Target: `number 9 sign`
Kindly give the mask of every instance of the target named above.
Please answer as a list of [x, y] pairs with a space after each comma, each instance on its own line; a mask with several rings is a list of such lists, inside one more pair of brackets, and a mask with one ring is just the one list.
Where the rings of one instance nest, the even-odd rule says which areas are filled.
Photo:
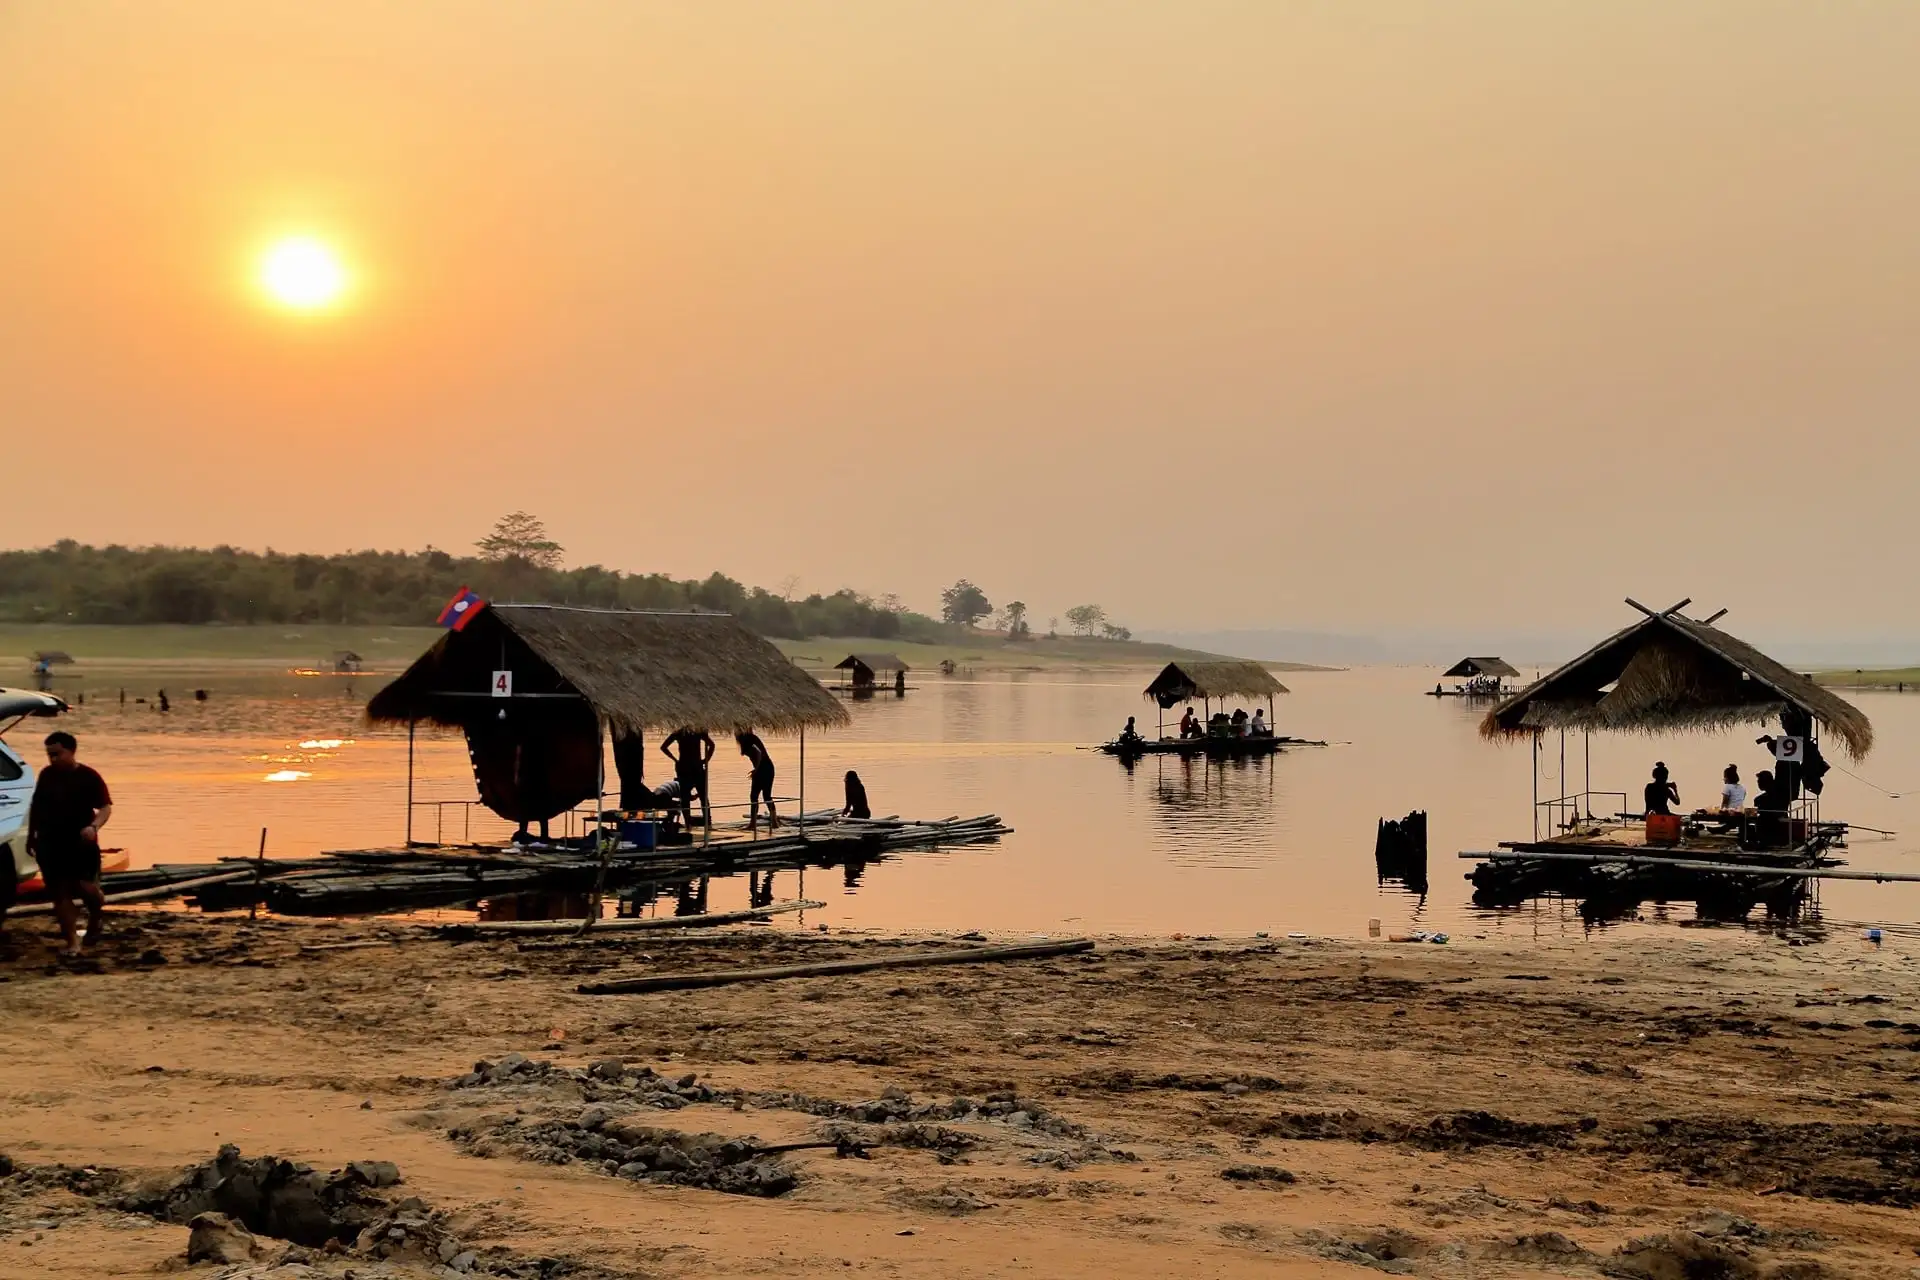
[[1774, 758], [1782, 764], [1800, 762], [1804, 757], [1805, 738], [1796, 736], [1785, 736], [1774, 739], [1773, 750]]

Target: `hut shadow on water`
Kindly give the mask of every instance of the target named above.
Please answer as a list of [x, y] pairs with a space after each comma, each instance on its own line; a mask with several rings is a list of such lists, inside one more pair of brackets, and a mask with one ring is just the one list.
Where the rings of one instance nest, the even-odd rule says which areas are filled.
[[1285, 796], [1278, 790], [1273, 756], [1223, 758], [1163, 755], [1144, 761], [1122, 762], [1129, 776], [1151, 784], [1147, 792], [1153, 820], [1163, 833], [1173, 861], [1214, 866], [1252, 866], [1270, 859], [1278, 845]]

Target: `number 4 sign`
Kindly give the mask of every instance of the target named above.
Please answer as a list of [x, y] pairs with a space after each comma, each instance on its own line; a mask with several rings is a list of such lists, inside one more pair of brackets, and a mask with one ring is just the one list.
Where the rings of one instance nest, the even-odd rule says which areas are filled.
[[491, 696], [498, 698], [512, 698], [513, 673], [508, 670], [493, 671], [490, 689]]

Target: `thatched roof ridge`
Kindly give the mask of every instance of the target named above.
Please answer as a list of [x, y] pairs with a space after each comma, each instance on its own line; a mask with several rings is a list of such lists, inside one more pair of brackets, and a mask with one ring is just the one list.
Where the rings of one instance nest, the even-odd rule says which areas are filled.
[[1444, 678], [1464, 678], [1481, 676], [1518, 677], [1521, 672], [1498, 656], [1468, 656], [1443, 673]]
[[1717, 729], [1772, 720], [1789, 706], [1804, 712], [1841, 743], [1848, 755], [1858, 760], [1872, 748], [1873, 732], [1868, 718], [1849, 702], [1724, 631], [1671, 610], [1643, 618], [1492, 708], [1480, 726], [1488, 738], [1523, 736], [1537, 729], [1562, 728], [1646, 733]]
[[622, 735], [689, 725], [713, 731], [750, 727], [775, 731], [843, 725], [851, 721], [846, 711], [819, 682], [789, 662], [773, 644], [750, 632], [730, 615], [601, 610], [534, 605], [490, 605], [461, 631], [448, 633], [368, 704], [369, 719], [387, 722], [429, 721], [457, 726], [490, 709], [486, 693], [491, 671], [503, 663], [515, 671], [515, 694], [536, 698], [582, 697]]
[[911, 668], [896, 655], [889, 653], [852, 653], [835, 665], [835, 669], [851, 669], [858, 665], [864, 666], [873, 671], [907, 671]]
[[1144, 696], [1164, 706], [1193, 697], [1214, 698], [1231, 696], [1268, 697], [1289, 692], [1261, 663], [1244, 660], [1195, 660], [1169, 663], [1144, 691]]

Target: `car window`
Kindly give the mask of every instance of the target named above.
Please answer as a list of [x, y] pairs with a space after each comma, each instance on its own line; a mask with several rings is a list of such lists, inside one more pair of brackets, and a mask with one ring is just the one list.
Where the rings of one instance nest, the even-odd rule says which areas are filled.
[[0, 749], [0, 782], [18, 781], [24, 774], [23, 765], [8, 752]]

